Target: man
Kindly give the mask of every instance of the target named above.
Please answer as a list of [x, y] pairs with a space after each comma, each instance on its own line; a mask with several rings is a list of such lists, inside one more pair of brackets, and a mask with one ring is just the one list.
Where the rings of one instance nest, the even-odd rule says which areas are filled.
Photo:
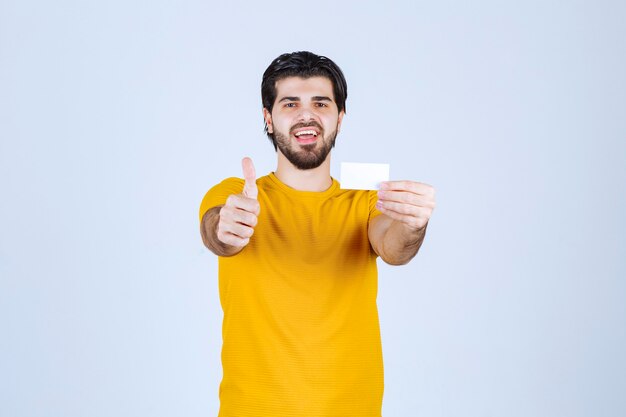
[[383, 361], [377, 307], [377, 256], [392, 265], [406, 264], [414, 257], [423, 241], [428, 221], [435, 206], [434, 187], [414, 181], [392, 181], [381, 184], [379, 191], [342, 190], [330, 174], [330, 153], [344, 117], [347, 88], [343, 73], [330, 59], [306, 51], [281, 55], [272, 62], [263, 75], [262, 86], [263, 115], [267, 133], [277, 152], [277, 171], [257, 179], [252, 161], [246, 157], [242, 162], [244, 179], [228, 178], [208, 191], [200, 206], [201, 233], [204, 244], [219, 257], [219, 291], [224, 314], [222, 358], [223, 378], [220, 387], [220, 417], [298, 416], [315, 417], [334, 416], [377, 417], [381, 415], [383, 388]]

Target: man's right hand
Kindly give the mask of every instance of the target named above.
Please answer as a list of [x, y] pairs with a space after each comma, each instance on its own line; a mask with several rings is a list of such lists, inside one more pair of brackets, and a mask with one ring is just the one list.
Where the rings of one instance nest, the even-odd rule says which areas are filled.
[[258, 193], [258, 189], [256, 183], [256, 175], [253, 163], [250, 158], [246, 157], [242, 161], [243, 174], [245, 179], [244, 188], [242, 194], [233, 194], [228, 197], [224, 206], [220, 208], [217, 235], [220, 242], [240, 249], [246, 246], [254, 232], [254, 228], [257, 224], [260, 207], [259, 203], [257, 199]]

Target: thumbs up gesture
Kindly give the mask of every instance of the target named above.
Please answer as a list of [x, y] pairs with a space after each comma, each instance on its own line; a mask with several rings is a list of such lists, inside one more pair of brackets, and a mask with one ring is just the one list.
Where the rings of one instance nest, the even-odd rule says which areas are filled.
[[249, 157], [242, 158], [242, 165], [243, 173], [245, 180], [243, 195], [251, 199], [256, 200], [258, 195], [258, 189], [256, 183], [256, 176], [255, 169], [254, 165], [252, 161]]
[[243, 248], [249, 243], [250, 239], [254, 232], [254, 228], [257, 224], [260, 207], [259, 203], [257, 199], [258, 193], [258, 189], [256, 183], [256, 175], [254, 165], [251, 159], [247, 157], [242, 160], [243, 175], [245, 179], [243, 193], [230, 195], [227, 199], [225, 204], [220, 211], [217, 232], [217, 237], [222, 243], [239, 248]]

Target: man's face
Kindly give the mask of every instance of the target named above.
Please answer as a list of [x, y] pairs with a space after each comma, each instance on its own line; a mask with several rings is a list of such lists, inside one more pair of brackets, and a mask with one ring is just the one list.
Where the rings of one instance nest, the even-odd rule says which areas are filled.
[[264, 108], [263, 112], [268, 128], [268, 132], [273, 134], [279, 150], [293, 165], [302, 170], [317, 168], [324, 162], [333, 146], [343, 118], [344, 112], [339, 113], [334, 98], [332, 82], [327, 78], [318, 76], [305, 79], [297, 77], [290, 77], [282, 79], [276, 82], [277, 97], [271, 114]]

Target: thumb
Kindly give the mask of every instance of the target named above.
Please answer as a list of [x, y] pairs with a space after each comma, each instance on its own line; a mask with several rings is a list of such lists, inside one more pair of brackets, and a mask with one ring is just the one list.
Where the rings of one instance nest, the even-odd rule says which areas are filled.
[[245, 181], [243, 192], [244, 195], [249, 198], [257, 199], [258, 189], [256, 183], [256, 177], [255, 168], [253, 162], [249, 157], [242, 158], [242, 165], [243, 173]]

